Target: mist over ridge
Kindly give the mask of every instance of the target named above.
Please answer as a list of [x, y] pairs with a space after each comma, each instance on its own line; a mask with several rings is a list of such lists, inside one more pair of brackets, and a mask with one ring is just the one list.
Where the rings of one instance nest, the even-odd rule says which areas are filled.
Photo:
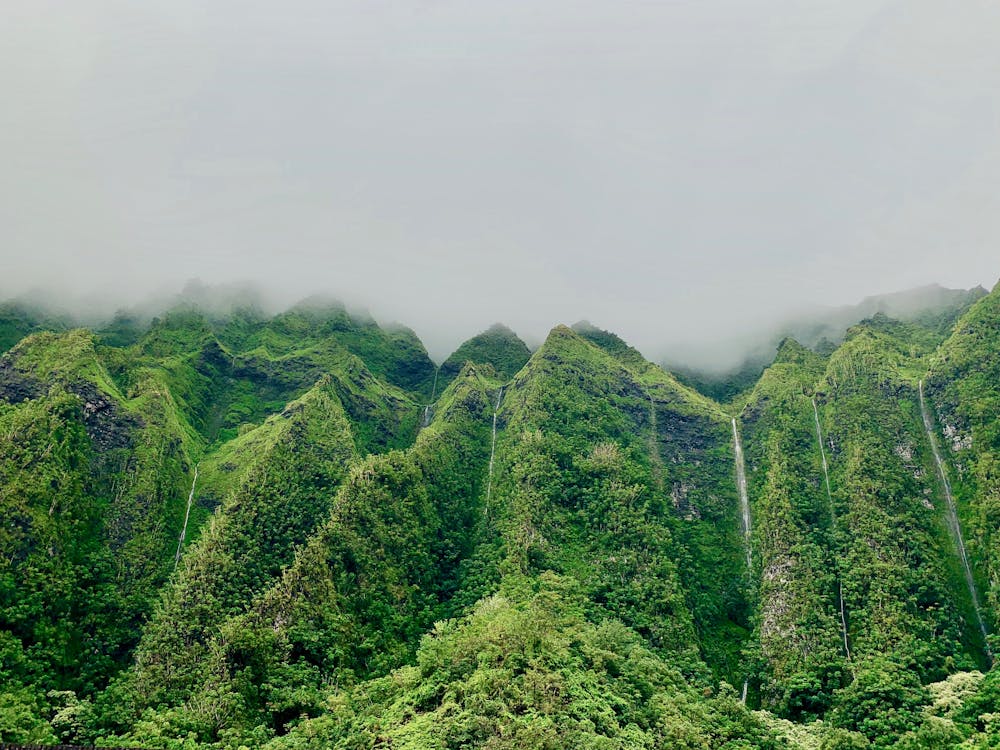
[[548, 321], [523, 319], [520, 326], [509, 323], [511, 314], [517, 320], [519, 311], [505, 310], [479, 324], [470, 320], [421, 322], [412, 320], [405, 310], [387, 316], [386, 310], [400, 310], [388, 300], [368, 301], [321, 292], [299, 297], [275, 293], [263, 285], [251, 283], [208, 284], [192, 278], [178, 292], [162, 290], [131, 304], [112, 295], [70, 296], [37, 290], [8, 299], [0, 298], [0, 304], [22, 307], [60, 327], [105, 325], [119, 317], [131, 320], [143, 327], [171, 309], [189, 307], [222, 319], [239, 310], [251, 310], [268, 317], [291, 310], [341, 308], [355, 320], [370, 320], [387, 329], [402, 328], [414, 331], [436, 363], [443, 363], [464, 342], [497, 326], [508, 327], [534, 351], [554, 325], [575, 323], [613, 332], [641, 351], [648, 359], [662, 363], [667, 369], [699, 378], [727, 377], [742, 370], [757, 375], [770, 362], [781, 340], [788, 336], [809, 347], [840, 342], [849, 327], [878, 313], [904, 320], [934, 321], [943, 314], [947, 323], [960, 311], [988, 292], [982, 285], [967, 289], [950, 289], [934, 284], [868, 297], [855, 304], [803, 307], [772, 318], [755, 318], [753, 310], [727, 330], [707, 324], [700, 329], [698, 320], [691, 322], [685, 337], [643, 325], [614, 326], [594, 316], [561, 316]]
[[0, 124], [2, 257], [1, 297], [37, 289], [100, 306], [128, 306], [173, 293], [192, 277], [214, 286], [242, 279], [260, 285], [279, 309], [319, 290], [417, 330], [438, 361], [463, 339], [500, 320], [536, 343], [555, 322], [585, 319], [620, 333], [647, 355], [725, 367], [741, 360], [746, 339], [809, 306], [845, 306], [872, 295], [934, 283], [965, 289], [993, 279], [1000, 229], [996, 186], [1000, 172], [996, 92], [1000, 86], [1000, 10], [988, 3], [844, 2], [832, 7], [769, 0], [634, 4], [627, 13], [605, 0], [467, 6], [460, 3], [313, 3], [218, 5], [157, 0], [129, 9], [99, 3], [68, 7], [15, 0], [0, 33], [0, 82], [16, 102]]

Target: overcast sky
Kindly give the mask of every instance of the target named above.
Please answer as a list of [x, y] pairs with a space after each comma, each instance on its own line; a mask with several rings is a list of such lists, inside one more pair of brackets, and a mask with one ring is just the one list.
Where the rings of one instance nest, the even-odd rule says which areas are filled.
[[639, 2], [579, 0], [197, 1], [4, 0], [0, 13], [0, 297], [45, 287], [118, 304], [198, 278], [209, 283], [254, 280], [285, 301], [321, 290], [369, 306], [379, 319], [399, 319], [415, 329], [439, 358], [454, 344], [499, 319], [531, 338], [557, 323], [586, 318], [623, 335], [651, 355], [697, 338], [722, 341], [805, 304], [844, 304], [868, 295], [937, 281], [948, 286], [992, 285], [1000, 275], [1000, 5], [993, 0], [707, 0]]

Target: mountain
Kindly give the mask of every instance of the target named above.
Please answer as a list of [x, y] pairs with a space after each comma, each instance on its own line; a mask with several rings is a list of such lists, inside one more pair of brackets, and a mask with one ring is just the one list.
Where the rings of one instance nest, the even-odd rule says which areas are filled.
[[461, 344], [439, 367], [437, 381], [439, 386], [444, 388], [455, 378], [466, 363], [489, 365], [501, 379], [506, 380], [514, 376], [529, 360], [531, 353], [526, 345], [512, 330], [501, 324], [496, 324], [487, 330]]
[[[705, 368], [686, 364], [683, 359], [666, 363], [685, 383], [718, 400], [729, 401], [752, 387], [774, 356], [775, 350], [782, 340], [791, 338], [810, 348], [829, 354], [843, 341], [848, 330], [862, 321], [880, 315], [904, 322], [915, 323], [939, 336], [946, 336], [962, 313], [988, 292], [981, 286], [970, 289], [950, 289], [934, 284], [893, 293], [868, 297], [857, 304], [831, 308], [808, 309], [778, 324], [748, 341], [731, 342], [734, 349], [742, 354], [743, 360], [728, 368]], [[693, 361], [704, 360], [704, 353], [691, 352], [689, 358]]]
[[[880, 314], [903, 321], [917, 323], [945, 334], [961, 314], [977, 301], [989, 293], [984, 287], [978, 286], [967, 290], [945, 288], [936, 283], [897, 292], [867, 297], [857, 304], [836, 308], [825, 313], [817, 313], [814, 321], [803, 321], [797, 325], [802, 330], [794, 332], [809, 343], [825, 338], [835, 341], [841, 340], [844, 329], [862, 320]], [[815, 329], [811, 336], [807, 332], [811, 324]]]
[[874, 301], [832, 346], [786, 336], [758, 376], [720, 402], [655, 364], [615, 334], [585, 322], [554, 328], [535, 352], [499, 324], [471, 339], [436, 369], [415, 334], [316, 299], [271, 316], [252, 300], [220, 310], [188, 299], [150, 319], [124, 314], [90, 331], [18, 317], [0, 371], [0, 741], [164, 748], [875, 748], [994, 747], [1000, 740], [1000, 674], [992, 669], [1000, 611], [1000, 287], [977, 298], [940, 292], [935, 314], [911, 313], [928, 295]]

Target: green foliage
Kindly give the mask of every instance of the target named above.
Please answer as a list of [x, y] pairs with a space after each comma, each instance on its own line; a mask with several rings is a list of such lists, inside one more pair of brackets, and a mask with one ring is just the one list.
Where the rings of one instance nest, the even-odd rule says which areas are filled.
[[0, 742], [16, 744], [43, 744], [56, 743], [58, 739], [48, 721], [43, 718], [43, 701], [28, 688], [17, 688], [6, 684], [0, 692]]
[[853, 683], [837, 692], [836, 705], [830, 716], [831, 722], [836, 726], [858, 731], [872, 741], [875, 747], [889, 747], [895, 738], [917, 726], [921, 719], [921, 707], [928, 701], [928, 695], [913, 672], [884, 659], [876, 658], [856, 666]]
[[585, 606], [575, 582], [547, 572], [536, 578], [510, 577], [499, 592], [481, 601], [467, 618], [439, 623], [422, 641], [415, 665], [328, 698], [326, 715], [300, 724], [288, 735], [272, 742], [270, 748], [376, 747], [381, 743], [400, 748], [692, 748], [721, 747], [736, 739], [756, 747], [778, 747], [776, 739], [728, 693], [708, 702], [685, 687], [682, 676], [646, 648], [636, 634], [612, 619], [595, 626], [584, 617]]

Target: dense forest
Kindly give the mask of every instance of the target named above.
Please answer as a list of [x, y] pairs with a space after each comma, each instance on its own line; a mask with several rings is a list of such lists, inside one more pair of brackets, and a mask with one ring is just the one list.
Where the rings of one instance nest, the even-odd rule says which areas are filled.
[[547, 748], [819, 748], [1000, 748], [1000, 672], [992, 669], [1000, 625], [1000, 286], [895, 318], [879, 312], [852, 324], [836, 342], [784, 339], [763, 371], [727, 383], [671, 374], [610, 333], [589, 324], [556, 327], [533, 353], [511, 330], [498, 325], [467, 341], [438, 368], [412, 330], [380, 325], [335, 304], [302, 304], [275, 316], [250, 306], [220, 312], [182, 303], [149, 320], [123, 313], [104, 324], [80, 327], [67, 317], [13, 302], [0, 310], [0, 742], [88, 744], [153, 748]]

